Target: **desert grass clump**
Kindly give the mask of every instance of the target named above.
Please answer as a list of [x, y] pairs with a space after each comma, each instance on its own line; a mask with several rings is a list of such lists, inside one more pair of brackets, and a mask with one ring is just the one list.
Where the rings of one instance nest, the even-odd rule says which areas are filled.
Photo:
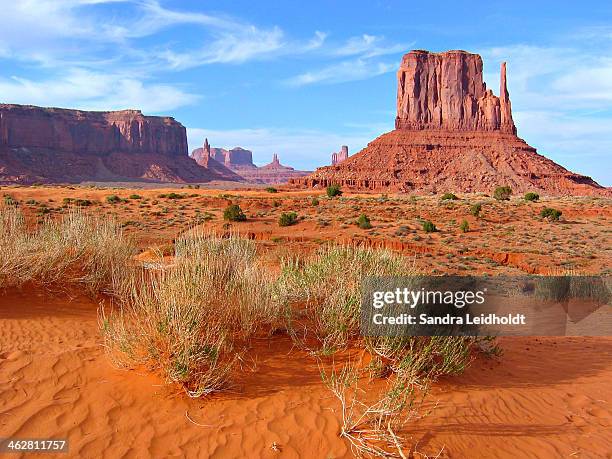
[[282, 307], [271, 277], [255, 260], [255, 247], [253, 242], [235, 237], [221, 238], [201, 233], [194, 233], [180, 237], [175, 244], [175, 256], [171, 265], [157, 264], [157, 269], [142, 270], [134, 275], [129, 283], [123, 283], [122, 293], [119, 297], [119, 307], [109, 314], [101, 311], [100, 318], [106, 346], [112, 359], [118, 364], [129, 367], [145, 365], [164, 376], [168, 382], [180, 384], [190, 397], [198, 397], [222, 390], [230, 385], [232, 371], [237, 362], [244, 358], [248, 348], [248, 339], [259, 331], [271, 333], [282, 319]]
[[281, 261], [282, 274], [279, 283], [289, 302], [303, 306], [305, 313], [313, 325], [313, 332], [322, 345], [323, 351], [331, 351], [345, 346], [349, 339], [359, 336], [360, 303], [361, 299], [360, 289], [363, 276], [379, 276], [408, 275], [411, 271], [404, 258], [389, 251], [358, 248], [350, 246], [324, 246], [314, 256], [305, 261], [292, 258], [285, 259]]
[[551, 221], [558, 221], [560, 217], [562, 214], [562, 212], [556, 209], [547, 207], [543, 209], [540, 213], [540, 217], [547, 219]]
[[457, 200], [458, 198], [455, 194], [451, 193], [444, 193], [441, 198], [441, 200]]
[[525, 194], [524, 199], [525, 201], [534, 202], [538, 201], [540, 197], [539, 194], [538, 194], [534, 192], [529, 192]]
[[245, 221], [247, 218], [238, 204], [230, 204], [224, 209], [223, 216], [224, 220], [236, 222]]
[[4, 204], [7, 206], [13, 206], [15, 207], [19, 205], [19, 201], [14, 198], [9, 194], [4, 194]]
[[437, 232], [438, 231], [437, 228], [434, 223], [428, 220], [422, 222], [422, 226], [423, 230], [427, 233]]
[[279, 217], [278, 224], [282, 227], [295, 225], [296, 224], [298, 220], [298, 215], [294, 212], [290, 212], [286, 213], [282, 213]]
[[372, 225], [370, 220], [368, 216], [364, 214], [361, 214], [357, 220], [357, 224], [359, 228], [364, 229], [371, 229]]
[[326, 188], [326, 193], [329, 198], [332, 198], [337, 197], [342, 195], [342, 191], [339, 185], [331, 185]]
[[460, 225], [460, 230], [464, 233], [468, 232], [470, 228], [469, 229], [469, 224], [467, 220], [463, 219]]
[[134, 246], [124, 235], [120, 225], [114, 220], [88, 215], [77, 209], [71, 209], [59, 219], [46, 218], [33, 231], [28, 231], [24, 216], [18, 209], [12, 208], [0, 209], [0, 251], [3, 255], [0, 264], [0, 287], [19, 286], [29, 283], [39, 284], [45, 286], [60, 286], [83, 285], [92, 293], [112, 288], [112, 279], [127, 269], [135, 252]]
[[500, 186], [495, 189], [493, 196], [495, 199], [500, 201], [505, 200], [509, 200], [511, 195], [512, 195], [512, 191], [511, 187], [507, 186]]
[[480, 217], [480, 214], [482, 210], [482, 204], [478, 203], [477, 203], [470, 206], [470, 214], [475, 217]]

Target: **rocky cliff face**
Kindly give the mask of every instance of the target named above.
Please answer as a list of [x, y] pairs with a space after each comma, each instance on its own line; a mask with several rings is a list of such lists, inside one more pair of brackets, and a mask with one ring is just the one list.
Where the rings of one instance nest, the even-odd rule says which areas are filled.
[[0, 132], [2, 132], [2, 144], [8, 148], [49, 149], [70, 153], [103, 155], [115, 152], [163, 154], [167, 155], [186, 156], [188, 151], [185, 128], [171, 117], [158, 117], [144, 116], [140, 111], [132, 110], [109, 112], [96, 112], [14, 105], [0, 105]]
[[139, 179], [178, 182], [201, 182], [217, 179], [216, 175], [201, 167], [187, 156], [188, 149], [185, 127], [172, 118], [145, 116], [138, 110], [128, 110], [109, 112], [98, 112], [1, 104], [0, 109], [0, 182], [77, 182], [91, 180], [126, 180]]
[[500, 89], [500, 97], [494, 96], [483, 81], [483, 64], [480, 56], [462, 51], [450, 51], [436, 54], [425, 51], [412, 51], [403, 57], [397, 76], [398, 83], [396, 128], [417, 130], [430, 129], [440, 129], [457, 131], [497, 131], [511, 133], [517, 133], [512, 119], [510, 103], [506, 83], [506, 66], [502, 63]]
[[496, 96], [485, 86], [482, 76], [482, 61], [480, 56], [462, 51], [451, 51], [437, 54], [424, 51], [412, 51], [403, 57], [398, 74], [396, 130], [382, 135], [361, 151], [338, 164], [320, 168], [307, 177], [289, 180], [293, 185], [322, 187], [334, 184], [358, 190], [378, 190], [446, 192], [491, 192], [498, 185], [510, 185], [515, 192], [537, 191], [557, 195], [610, 195], [610, 190], [600, 186], [590, 178], [569, 171], [543, 156], [516, 135], [509, 95], [506, 84], [506, 64], [501, 65], [500, 95]]

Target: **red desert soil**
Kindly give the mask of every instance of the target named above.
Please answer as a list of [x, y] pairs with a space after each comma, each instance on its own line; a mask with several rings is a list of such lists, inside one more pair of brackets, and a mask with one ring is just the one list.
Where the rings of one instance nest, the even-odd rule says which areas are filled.
[[[352, 457], [348, 444], [338, 436], [340, 422], [338, 402], [322, 384], [316, 359], [293, 346], [284, 334], [254, 341], [253, 360], [243, 362], [244, 372], [231, 392], [195, 401], [145, 371], [125, 371], [112, 366], [103, 348], [97, 320], [97, 304], [84, 297], [46, 296], [27, 289], [0, 292], [0, 436], [69, 437], [72, 457]], [[83, 211], [116, 217], [144, 252], [138, 258], [146, 260], [150, 247], [169, 248], [175, 236], [199, 224], [207, 230], [226, 231], [221, 213], [229, 203], [238, 203], [248, 216], [247, 222], [232, 224], [230, 229], [255, 239], [262, 255], [274, 267], [282, 256], [309, 253], [327, 241], [386, 247], [407, 254], [424, 272], [514, 274], [529, 272], [610, 272], [612, 213], [609, 198], [542, 198], [540, 203], [527, 203], [518, 197], [503, 203], [478, 194], [459, 195], [459, 201], [441, 202], [439, 196], [346, 194], [340, 199], [327, 199], [322, 191], [268, 193], [261, 190], [143, 189], [71, 187], [3, 187], [0, 192], [16, 199], [32, 224], [44, 216], [59, 218], [71, 204], [66, 198], [92, 201]], [[430, 416], [410, 424], [404, 434], [418, 452], [433, 457], [443, 448], [441, 457], [610, 457], [612, 338], [501, 338], [505, 353], [500, 359], [477, 361], [464, 375], [437, 382], [427, 402], [437, 406]], [[562, 210], [562, 222], [552, 223], [537, 217], [544, 206]], [[278, 227], [280, 213], [296, 211], [300, 219], [296, 226]], [[373, 229], [361, 230], [353, 223], [362, 212], [371, 218]], [[429, 234], [423, 231], [419, 218], [432, 220], [441, 231]], [[468, 209], [476, 202], [482, 202], [482, 217], [473, 217]], [[464, 218], [469, 221], [469, 233], [460, 232], [459, 225]], [[126, 200], [112, 205], [105, 200], [112, 194]], [[181, 194], [180, 200], [159, 196], [174, 192]]]
[[[192, 400], [148, 374], [112, 367], [101, 344], [96, 313], [97, 305], [84, 297], [56, 298], [30, 292], [13, 292], [0, 297], [0, 429], [2, 436], [33, 437], [67, 437], [70, 441], [70, 457], [288, 457], [351, 457], [349, 448], [339, 437], [338, 403], [322, 385], [316, 359], [292, 347], [288, 337], [278, 336], [255, 343], [254, 361], [245, 362], [246, 375], [232, 392], [203, 400]], [[441, 457], [586, 457], [610, 457], [611, 431], [610, 382], [612, 378], [612, 338], [508, 338], [500, 340], [506, 354], [499, 360], [479, 361], [463, 375], [437, 382], [428, 403], [438, 405], [430, 416], [408, 425], [406, 433], [420, 453], [434, 455], [444, 447]]]

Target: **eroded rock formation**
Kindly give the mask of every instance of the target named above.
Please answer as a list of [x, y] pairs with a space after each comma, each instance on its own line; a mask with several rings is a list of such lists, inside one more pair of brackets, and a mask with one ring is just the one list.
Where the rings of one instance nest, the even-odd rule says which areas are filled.
[[470, 131], [498, 131], [516, 134], [516, 129], [512, 119], [509, 97], [506, 85], [506, 67], [504, 62], [501, 69], [500, 97], [495, 96], [492, 91], [487, 89], [483, 79], [483, 64], [480, 56], [462, 51], [453, 51], [437, 54], [424, 51], [412, 51], [404, 56], [398, 72], [397, 105], [396, 129], [434, 129]]
[[501, 64], [500, 95], [496, 97], [483, 82], [481, 56], [463, 51], [450, 51], [438, 54], [420, 50], [410, 52], [403, 57], [398, 74], [396, 130], [383, 134], [358, 153], [339, 164], [320, 168], [307, 177], [289, 180], [292, 184], [300, 186], [326, 186], [333, 184], [355, 189], [444, 192], [449, 191], [474, 192], [490, 192], [498, 185], [510, 185], [515, 192], [536, 191], [550, 194], [577, 195], [610, 194], [610, 190], [600, 186], [590, 178], [569, 171], [543, 156], [517, 136], [506, 81], [506, 64]]
[[332, 162], [332, 166], [340, 163], [347, 159], [348, 159], [349, 155], [348, 150], [348, 146], [344, 145], [343, 147], [342, 145], [340, 152], [336, 152], [332, 153], [332, 157], [331, 158]]
[[210, 146], [207, 139], [205, 139], [204, 146], [191, 152], [191, 156], [202, 166], [208, 168], [225, 177], [235, 177], [231, 180], [246, 180], [247, 182], [265, 184], [280, 184], [287, 183], [290, 178], [296, 178], [308, 175], [311, 171], [298, 171], [291, 167], [282, 165], [277, 154], [273, 155], [272, 162], [266, 165], [258, 167], [252, 162], [252, 151], [239, 147], [235, 147], [230, 150], [219, 148], [214, 148]]
[[0, 182], [30, 183], [35, 182], [67, 182], [76, 183], [89, 180], [102, 180], [106, 181], [139, 179], [175, 182], [202, 182], [217, 179], [216, 175], [201, 167], [187, 156], [187, 141], [185, 127], [172, 118], [145, 116], [138, 110], [128, 110], [109, 112], [97, 112], [28, 106], [0, 104]]

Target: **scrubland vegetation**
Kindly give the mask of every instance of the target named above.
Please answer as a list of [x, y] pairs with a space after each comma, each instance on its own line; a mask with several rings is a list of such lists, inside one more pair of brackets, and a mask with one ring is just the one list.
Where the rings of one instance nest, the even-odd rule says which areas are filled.
[[[362, 337], [359, 332], [361, 283], [364, 276], [416, 275], [405, 257], [385, 250], [326, 245], [309, 257], [287, 257], [281, 260], [280, 274], [261, 263], [254, 242], [233, 235], [222, 237], [192, 230], [175, 239], [171, 260], [161, 251], [153, 262], [141, 263], [134, 259], [135, 250], [117, 222], [111, 219], [94, 217], [74, 208], [55, 220], [46, 217], [42, 223], [28, 229], [22, 213], [17, 207], [0, 209], [0, 246], [3, 256], [0, 266], [0, 288], [38, 283], [50, 288], [83, 285], [93, 294], [107, 294], [106, 306], [99, 309], [100, 327], [109, 356], [116, 365], [129, 368], [146, 367], [181, 387], [190, 397], [198, 397], [231, 388], [241, 362], [248, 358], [253, 336], [266, 336], [273, 340], [276, 332], [287, 332], [298, 346], [311, 351], [314, 358], [324, 359], [337, 353], [358, 349], [370, 355], [370, 363], [364, 368], [349, 364], [326, 371], [322, 365], [321, 377], [342, 405], [342, 437], [349, 441], [355, 453], [387, 457], [402, 453], [405, 443], [400, 430], [407, 421], [424, 415], [420, 405], [431, 381], [442, 375], [462, 373], [479, 349], [480, 340], [468, 337]], [[359, 386], [364, 377], [385, 379], [387, 390], [365, 396]]]

